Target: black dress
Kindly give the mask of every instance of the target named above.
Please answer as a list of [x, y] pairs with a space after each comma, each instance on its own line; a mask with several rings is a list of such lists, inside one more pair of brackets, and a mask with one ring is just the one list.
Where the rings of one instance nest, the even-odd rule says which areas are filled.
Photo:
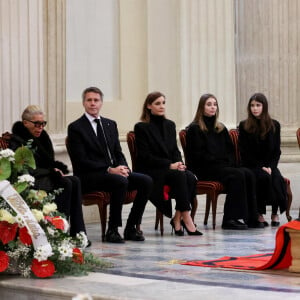
[[[239, 145], [241, 156], [241, 161], [242, 165], [251, 169], [256, 174], [257, 189], [256, 187], [257, 195], [257, 199], [258, 211], [261, 215], [266, 213], [266, 205], [272, 205], [272, 213], [276, 215], [279, 206], [281, 214], [287, 209], [287, 198], [286, 185], [282, 176], [277, 166], [281, 155], [280, 144], [280, 124], [277, 120], [272, 120], [276, 131], [270, 130], [263, 139], [259, 136], [255, 134], [249, 133], [244, 129], [245, 121], [241, 121], [239, 125]], [[270, 176], [267, 172], [262, 170], [262, 167], [270, 167], [272, 171]], [[260, 120], [257, 120], [259, 128]]]
[[165, 201], [163, 195], [163, 189], [164, 185], [170, 186], [172, 198], [176, 199], [176, 205], [175, 209], [181, 211], [186, 211], [191, 209], [191, 203], [195, 196], [196, 190], [196, 177], [189, 171], [172, 170], [169, 168], [171, 163], [182, 161], [182, 157], [177, 145], [175, 123], [172, 121], [160, 116], [151, 115], [150, 123], [140, 122], [135, 125], [134, 129], [136, 141], [137, 153], [136, 171], [149, 175], [153, 180], [153, 188], [150, 197], [150, 201], [164, 214], [168, 217], [172, 217], [172, 212], [171, 201]]
[[190, 124], [187, 130], [186, 141], [186, 151], [187, 167], [196, 174], [199, 180], [207, 180], [220, 181], [225, 187], [227, 195], [225, 200], [223, 221], [243, 219], [249, 224], [251, 223], [256, 224], [258, 217], [255, 195], [255, 179], [254, 175], [249, 169], [237, 167], [235, 160], [234, 147], [226, 127], [221, 131], [217, 132], [214, 127], [215, 117], [208, 117], [204, 116], [204, 121], [208, 130], [207, 132], [201, 130], [198, 124], [194, 123]]
[[22, 122], [18, 121], [13, 125], [12, 132], [13, 134], [10, 141], [10, 148], [14, 150], [23, 145], [26, 145], [29, 140], [32, 140], [32, 146], [37, 169], [31, 170], [30, 169], [31, 175], [35, 177], [35, 189], [42, 189], [48, 192], [55, 190], [53, 189], [63, 188], [63, 192], [56, 196], [55, 201], [59, 212], [64, 213], [69, 220], [70, 218], [70, 235], [74, 236], [81, 231], [86, 232], [83, 216], [81, 198], [81, 184], [79, 178], [75, 176], [63, 176], [54, 170], [56, 168], [61, 170], [64, 174], [68, 173], [67, 166], [61, 162], [54, 159], [54, 151], [52, 143], [49, 136], [44, 129], [39, 137], [32, 136]]

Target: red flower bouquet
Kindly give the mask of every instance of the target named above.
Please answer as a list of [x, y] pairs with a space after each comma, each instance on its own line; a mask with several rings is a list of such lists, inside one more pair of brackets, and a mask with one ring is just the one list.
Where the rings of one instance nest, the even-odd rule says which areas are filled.
[[9, 256], [7, 255], [5, 251], [0, 251], [0, 272], [1, 272], [5, 271], [8, 267], [9, 263]]
[[32, 152], [28, 147], [21, 147], [14, 152], [8, 149], [0, 150], [0, 272], [16, 273], [22, 276], [27, 277], [34, 275], [41, 278], [66, 275], [78, 275], [85, 274], [97, 267], [106, 265], [91, 254], [86, 254], [83, 251], [87, 244], [87, 238], [84, 232], [80, 233], [75, 237], [71, 237], [68, 232], [69, 225], [63, 214], [59, 213], [54, 200], [56, 196], [62, 190], [56, 190], [48, 194], [44, 191], [33, 190], [34, 178], [27, 173], [29, 169], [35, 169], [35, 164]]
[[18, 225], [17, 223], [11, 224], [6, 221], [0, 221], [0, 239], [1, 241], [4, 245], [9, 243], [10, 242], [15, 239], [18, 227]]
[[53, 263], [49, 260], [41, 261], [40, 262], [36, 259], [33, 259], [32, 265], [31, 268], [32, 272], [38, 277], [42, 278], [49, 277], [53, 275], [55, 271], [55, 267]]
[[19, 237], [21, 242], [25, 245], [31, 245], [32, 243], [32, 241], [31, 236], [30, 236], [26, 227], [22, 227], [20, 228], [19, 229]]

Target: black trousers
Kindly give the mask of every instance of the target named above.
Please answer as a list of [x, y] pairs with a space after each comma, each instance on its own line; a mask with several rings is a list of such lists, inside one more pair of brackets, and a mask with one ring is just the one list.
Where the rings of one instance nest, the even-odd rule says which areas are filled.
[[133, 226], [141, 224], [144, 211], [152, 186], [152, 179], [150, 176], [139, 173], [133, 172], [127, 177], [121, 176], [121, 175], [105, 173], [106, 174], [94, 174], [85, 178], [82, 178], [82, 183], [85, 191], [105, 191], [111, 193], [110, 207], [108, 227], [111, 228], [122, 226], [122, 207], [127, 191], [137, 190], [137, 194], [128, 217], [126, 226]]
[[63, 192], [55, 198], [55, 202], [57, 205], [58, 211], [64, 213], [70, 221], [70, 235], [74, 236], [81, 231], [86, 232], [85, 226], [83, 218], [82, 205], [82, 197], [81, 184], [79, 178], [75, 176], [62, 176], [57, 183], [57, 187], [63, 188]]
[[171, 197], [175, 199], [176, 203], [175, 209], [182, 212], [191, 210], [191, 203], [195, 197], [196, 191], [196, 184], [197, 180], [194, 174], [188, 170], [184, 171], [174, 170], [169, 169], [165, 176], [165, 184], [170, 186], [171, 193]]
[[264, 171], [260, 168], [253, 169], [254, 174], [255, 172], [257, 187], [256, 185], [258, 213], [262, 214], [266, 214], [266, 205], [272, 205], [272, 213], [276, 215], [279, 207], [281, 213], [285, 211], [287, 206], [287, 198], [286, 185], [282, 176], [278, 168], [273, 169], [271, 175]]
[[256, 182], [254, 173], [250, 169], [241, 167], [223, 167], [218, 169], [212, 169], [209, 176], [208, 180], [216, 180], [221, 182], [225, 187], [226, 193], [226, 197], [224, 207], [224, 214], [223, 219], [224, 221], [232, 219], [243, 219], [248, 223], [257, 221], [258, 217], [256, 197]]

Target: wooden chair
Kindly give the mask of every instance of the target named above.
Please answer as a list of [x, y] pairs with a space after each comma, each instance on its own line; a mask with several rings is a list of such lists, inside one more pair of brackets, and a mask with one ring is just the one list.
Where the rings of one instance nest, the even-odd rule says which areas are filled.
[[[212, 214], [213, 216], [212, 221], [213, 229], [215, 229], [216, 225], [216, 220], [217, 202], [219, 194], [225, 193], [225, 191], [224, 187], [221, 182], [215, 181], [206, 181], [198, 180], [197, 182], [196, 191], [197, 195], [201, 195], [206, 194], [206, 205], [204, 221], [204, 225], [207, 225], [210, 210], [210, 206], [212, 206]], [[179, 131], [179, 137], [186, 161], [186, 131], [187, 130], [183, 129]], [[191, 214], [193, 219], [194, 219], [195, 214], [196, 210], [192, 210]]]
[[[235, 151], [236, 160], [239, 165], [241, 159], [240, 154], [238, 142], [238, 136], [239, 134], [238, 129], [230, 129], [229, 132], [231, 138], [234, 145]], [[286, 216], [288, 221], [292, 221], [292, 217], [290, 215], [290, 209], [292, 201], [292, 197], [293, 198], [291, 189], [290, 185], [290, 181], [288, 178], [284, 178], [287, 188], [287, 203]]]
[[300, 148], [300, 128], [298, 128], [296, 132], [297, 139], [299, 148]]
[[[111, 195], [109, 192], [101, 191], [93, 191], [95, 192], [86, 193], [82, 195], [82, 203], [84, 206], [97, 205], [98, 207], [100, 219], [101, 227], [101, 236], [103, 242], [105, 238], [105, 237], [107, 218], [107, 208], [110, 203], [110, 199]], [[129, 191], [126, 193], [126, 197], [123, 203], [124, 204], [128, 204], [133, 202], [136, 196], [137, 190], [132, 190], [134, 191]], [[68, 139], [66, 136], [65, 142], [68, 153], [69, 153], [68, 144]]]
[[0, 137], [0, 149], [7, 149], [9, 144], [9, 140], [11, 136], [11, 133], [7, 132], [6, 132], [2, 134], [2, 137]]

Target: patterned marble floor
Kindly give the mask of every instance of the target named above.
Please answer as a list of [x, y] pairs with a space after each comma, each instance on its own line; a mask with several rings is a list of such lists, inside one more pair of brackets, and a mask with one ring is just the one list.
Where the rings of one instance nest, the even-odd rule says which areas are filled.
[[[104, 270], [106, 274], [110, 274], [135, 278], [162, 280], [174, 283], [200, 285], [208, 287], [238, 289], [245, 297], [247, 293], [267, 292], [285, 294], [285, 298], [294, 296], [300, 297], [300, 274], [295, 274], [285, 271], [248, 272], [235, 270], [206, 268], [181, 265], [180, 262], [191, 260], [199, 260], [214, 259], [224, 256], [239, 256], [274, 252], [276, 228], [269, 227], [262, 229], [251, 229], [244, 231], [221, 230], [220, 226], [222, 215], [218, 214], [217, 219], [218, 225], [215, 231], [209, 225], [206, 229], [202, 224], [203, 218], [202, 214], [197, 214], [195, 222], [199, 224], [198, 228], [204, 233], [199, 237], [186, 235], [182, 237], [171, 235], [171, 227], [168, 223], [169, 219], [165, 218], [165, 232], [163, 238], [154, 228], [154, 218], [155, 212], [151, 204], [147, 208], [143, 222], [143, 229], [146, 238], [146, 242], [127, 242], [123, 245], [115, 244], [101, 243], [99, 234], [100, 230], [99, 225], [88, 225], [89, 238], [94, 242], [90, 251], [113, 264], [113, 268]], [[146, 296], [139, 299], [157, 299], [152, 295]], [[287, 222], [283, 214], [280, 218], [282, 224]], [[299, 217], [297, 211], [292, 211], [293, 218]], [[127, 207], [122, 215], [127, 216]], [[217, 299], [214, 294], [208, 299]], [[171, 299], [175, 296], [170, 291]], [[230, 299], [225, 294], [223, 299]], [[266, 218], [270, 218], [269, 212]]]
[[[37, 300], [65, 300], [70, 299], [77, 294], [88, 294], [93, 298], [80, 298], [86, 300], [90, 299], [97, 300], [135, 299], [150, 300], [164, 299], [169, 300], [194, 299], [211, 300], [230, 300], [234, 299], [251, 300], [255, 298], [266, 300], [279, 300], [300, 299], [300, 274], [291, 273], [287, 271], [278, 271], [250, 272], [235, 270], [197, 267], [181, 265], [180, 262], [190, 260], [206, 260], [219, 258], [223, 256], [238, 256], [267, 253], [273, 252], [275, 244], [276, 228], [253, 229], [244, 231], [230, 231], [221, 229], [222, 210], [224, 198], [221, 194], [218, 201], [217, 228], [213, 231], [210, 216], [208, 229], [203, 227], [204, 198], [199, 197], [199, 204], [195, 221], [198, 225], [199, 230], [203, 232], [203, 236], [197, 237], [188, 236], [180, 237], [172, 235], [169, 219], [165, 218], [165, 233], [162, 238], [159, 232], [154, 230], [154, 222], [155, 210], [152, 204], [147, 205], [143, 221], [143, 229], [146, 238], [146, 242], [128, 242], [118, 245], [101, 242], [99, 223], [87, 224], [88, 237], [93, 241], [92, 247], [88, 250], [104, 260], [112, 263], [113, 267], [81, 277], [72, 277], [45, 279], [25, 279], [13, 276], [0, 276], [0, 299]], [[281, 164], [281, 169], [284, 175], [291, 179], [292, 190], [294, 195], [292, 217], [297, 218], [299, 213], [300, 201], [300, 175], [299, 171], [300, 163], [295, 164]], [[125, 221], [131, 205], [125, 205], [123, 211], [123, 216]], [[287, 221], [283, 214], [280, 218], [281, 224]], [[266, 218], [270, 221], [270, 210]]]
[[[150, 203], [146, 209], [143, 226], [146, 242], [127, 242], [123, 244], [117, 244], [101, 243], [100, 238], [100, 227], [99, 223], [87, 225], [88, 234], [93, 243], [89, 251], [106, 261], [112, 263], [113, 267], [91, 273], [87, 276], [44, 279], [25, 279], [13, 276], [0, 276], [0, 299], [36, 300], [71, 299], [78, 294], [88, 294], [93, 298], [79, 298], [86, 300], [91, 299], [95, 300], [138, 299], [148, 300], [169, 299], [199, 299], [227, 300], [236, 298], [246, 300], [256, 298], [275, 300], [300, 299], [300, 274], [291, 273], [287, 271], [278, 271], [250, 272], [226, 269], [206, 268], [181, 265], [180, 262], [188, 260], [199, 260], [214, 259], [224, 256], [239, 256], [272, 252], [274, 248], [276, 229], [270, 227], [263, 229], [254, 229], [243, 231], [236, 231], [222, 230], [220, 227], [222, 215], [217, 214], [217, 227], [215, 231], [210, 227], [206, 228], [202, 225], [203, 215], [197, 213], [196, 220], [199, 229], [203, 232], [203, 236], [188, 236], [178, 237], [171, 234], [171, 227], [165, 217], [165, 233], [162, 238], [154, 229], [154, 220], [155, 210]], [[294, 210], [291, 214], [294, 218], [298, 217], [298, 211]], [[129, 206], [123, 210], [123, 215], [127, 217]], [[281, 222], [285, 223], [285, 217], [281, 216]]]

